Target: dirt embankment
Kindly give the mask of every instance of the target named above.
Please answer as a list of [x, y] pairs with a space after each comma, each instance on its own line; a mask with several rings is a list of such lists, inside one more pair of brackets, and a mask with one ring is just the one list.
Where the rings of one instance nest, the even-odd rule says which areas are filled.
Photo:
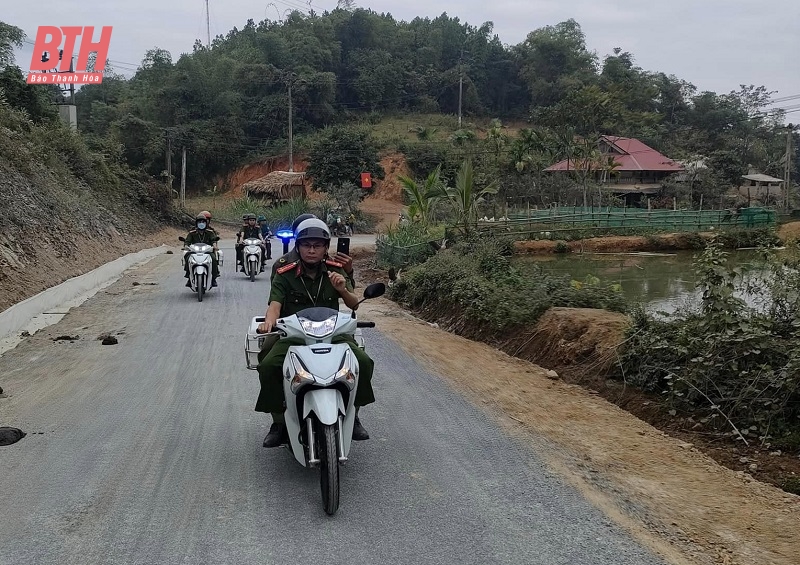
[[406, 209], [403, 203], [403, 189], [397, 177], [406, 176], [410, 174], [404, 155], [396, 152], [385, 156], [380, 160], [386, 174], [384, 179], [375, 181], [375, 188], [373, 193], [362, 201], [361, 209], [365, 212], [374, 216], [378, 219], [376, 230], [380, 232], [386, 230], [389, 226], [398, 224], [400, 214]]
[[[376, 321], [379, 328], [425, 366], [432, 367], [457, 388], [469, 395], [476, 404], [492, 412], [511, 433], [532, 444], [553, 468], [583, 492], [597, 506], [671, 563], [713, 565], [796, 565], [800, 549], [796, 534], [800, 521], [800, 498], [755, 480], [750, 474], [730, 470], [716, 463], [692, 443], [665, 434], [581, 386], [569, 383], [538, 365], [503, 353], [491, 346], [456, 336], [418, 319], [386, 299], [362, 304], [363, 318]], [[564, 367], [609, 359], [611, 344], [616, 344], [626, 320], [623, 315], [560, 309], [543, 318], [526, 343], [515, 343], [520, 353], [534, 354], [539, 347], [543, 359], [559, 359]], [[365, 281], [377, 275], [363, 270], [357, 275]]]
[[[273, 171], [289, 171], [289, 165], [288, 155], [282, 155], [263, 158], [235, 170], [222, 177], [215, 179], [215, 183], [218, 188], [219, 193], [225, 193], [227, 197], [240, 197], [244, 195], [241, 188], [245, 183], [259, 178]], [[297, 172], [302, 172], [306, 170], [307, 166], [305, 159], [295, 156], [293, 159], [293, 170]]]
[[70, 278], [82, 274], [124, 255], [167, 242], [174, 244], [181, 231], [170, 226], [175, 220], [171, 214], [170, 200], [163, 185], [150, 183], [133, 175], [110, 182], [108, 175], [102, 178], [102, 183], [92, 186], [71, 174], [65, 165], [58, 163], [61, 169], [54, 169], [39, 160], [37, 146], [32, 141], [33, 150], [29, 154], [13, 153], [7, 155], [0, 149], [0, 197], [3, 207], [0, 217], [0, 311]]
[[[382, 157], [380, 162], [386, 172], [385, 179], [374, 179], [374, 191], [362, 201], [361, 209], [377, 218], [376, 230], [383, 231], [389, 226], [398, 222], [398, 217], [404, 211], [402, 186], [397, 178], [401, 175], [408, 175], [409, 171], [404, 155], [400, 153], [392, 153]], [[244, 196], [242, 189], [243, 184], [277, 170], [288, 170], [288, 156], [282, 155], [262, 159], [241, 167], [226, 175], [215, 180], [218, 190], [217, 195], [195, 195], [191, 197], [191, 208], [205, 207], [212, 210], [223, 205], [228, 200]], [[299, 172], [307, 170], [308, 162], [300, 155], [293, 158], [293, 169]], [[307, 197], [311, 200], [322, 200], [326, 195], [314, 191], [310, 178], [307, 184]]]
[[790, 222], [780, 225], [777, 230], [778, 237], [786, 244], [791, 244], [800, 241], [800, 221], [796, 221], [794, 222]]
[[646, 237], [640, 236], [609, 236], [564, 242], [548, 240], [532, 240], [515, 242], [516, 253], [527, 254], [565, 253], [564, 245], [568, 246], [569, 252], [593, 252], [597, 253], [610, 252], [633, 252], [695, 249], [699, 244], [712, 238], [714, 233], [706, 233], [690, 234], [665, 234]]
[[[677, 233], [646, 236], [610, 236], [591, 238], [566, 242], [549, 240], [528, 240], [515, 242], [515, 252], [522, 254], [549, 254], [569, 252], [615, 253], [671, 251], [696, 249], [719, 234], [714, 232], [701, 232], [697, 233]], [[800, 222], [790, 222], [777, 227], [776, 234], [780, 240], [786, 244], [792, 244], [800, 240]]]
[[[466, 391], [476, 403], [492, 410], [513, 432], [521, 435], [546, 453], [551, 464], [613, 518], [667, 558], [667, 562], [737, 565], [796, 564], [800, 548], [792, 529], [800, 524], [800, 497], [775, 488], [787, 475], [800, 475], [799, 454], [778, 453], [765, 446], [746, 447], [694, 427], [697, 421], [672, 414], [657, 395], [649, 395], [608, 377], [624, 344], [629, 318], [622, 314], [593, 309], [551, 308], [530, 330], [486, 344], [463, 338], [438, 328], [443, 319], [423, 321], [388, 300], [365, 303], [364, 317], [377, 320], [380, 328], [420, 361], [435, 367], [456, 387]], [[370, 254], [362, 253], [356, 258], [357, 278], [364, 284], [387, 280], [386, 273], [375, 268]], [[487, 340], [486, 332], [471, 337]]]

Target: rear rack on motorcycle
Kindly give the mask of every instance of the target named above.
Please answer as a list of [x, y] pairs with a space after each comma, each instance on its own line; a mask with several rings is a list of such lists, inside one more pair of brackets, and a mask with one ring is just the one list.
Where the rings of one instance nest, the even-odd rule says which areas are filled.
[[247, 369], [254, 370], [258, 368], [258, 355], [267, 343], [269, 348], [278, 340], [280, 336], [279, 332], [257, 333], [257, 328], [266, 319], [262, 316], [258, 316], [252, 318], [246, 337], [245, 344], [245, 356]]

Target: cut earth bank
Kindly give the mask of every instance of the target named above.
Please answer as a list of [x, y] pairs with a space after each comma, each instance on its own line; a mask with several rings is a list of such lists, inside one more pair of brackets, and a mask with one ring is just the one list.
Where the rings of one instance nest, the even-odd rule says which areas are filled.
[[[0, 264], [3, 272], [0, 276], [0, 312], [19, 302], [72, 278], [84, 274], [125, 255], [164, 244], [172, 247], [179, 246], [178, 237], [186, 235], [188, 230], [166, 225], [151, 233], [132, 236], [128, 234], [116, 233], [112, 230], [100, 236], [86, 236], [77, 231], [69, 234], [69, 244], [57, 250], [55, 246], [35, 251], [18, 244], [9, 237], [0, 236]], [[230, 238], [236, 230], [215, 226], [222, 236]]]

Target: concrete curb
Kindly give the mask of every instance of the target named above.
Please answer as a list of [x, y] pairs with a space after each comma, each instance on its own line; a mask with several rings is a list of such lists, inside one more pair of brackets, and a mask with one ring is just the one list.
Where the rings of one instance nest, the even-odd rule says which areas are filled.
[[26, 329], [31, 333], [58, 321], [72, 308], [80, 305], [99, 291], [117, 281], [127, 269], [140, 265], [165, 252], [170, 247], [164, 245], [126, 255], [79, 276], [74, 277], [58, 285], [14, 305], [0, 313], [0, 355], [16, 346], [20, 339], [16, 333]]

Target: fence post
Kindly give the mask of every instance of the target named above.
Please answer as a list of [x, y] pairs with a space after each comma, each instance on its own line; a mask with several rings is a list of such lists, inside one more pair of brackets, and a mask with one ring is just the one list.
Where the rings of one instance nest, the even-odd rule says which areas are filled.
[[530, 234], [532, 231], [532, 226], [530, 212], [530, 202], [528, 198], [527, 203], [527, 210], [528, 230]]

